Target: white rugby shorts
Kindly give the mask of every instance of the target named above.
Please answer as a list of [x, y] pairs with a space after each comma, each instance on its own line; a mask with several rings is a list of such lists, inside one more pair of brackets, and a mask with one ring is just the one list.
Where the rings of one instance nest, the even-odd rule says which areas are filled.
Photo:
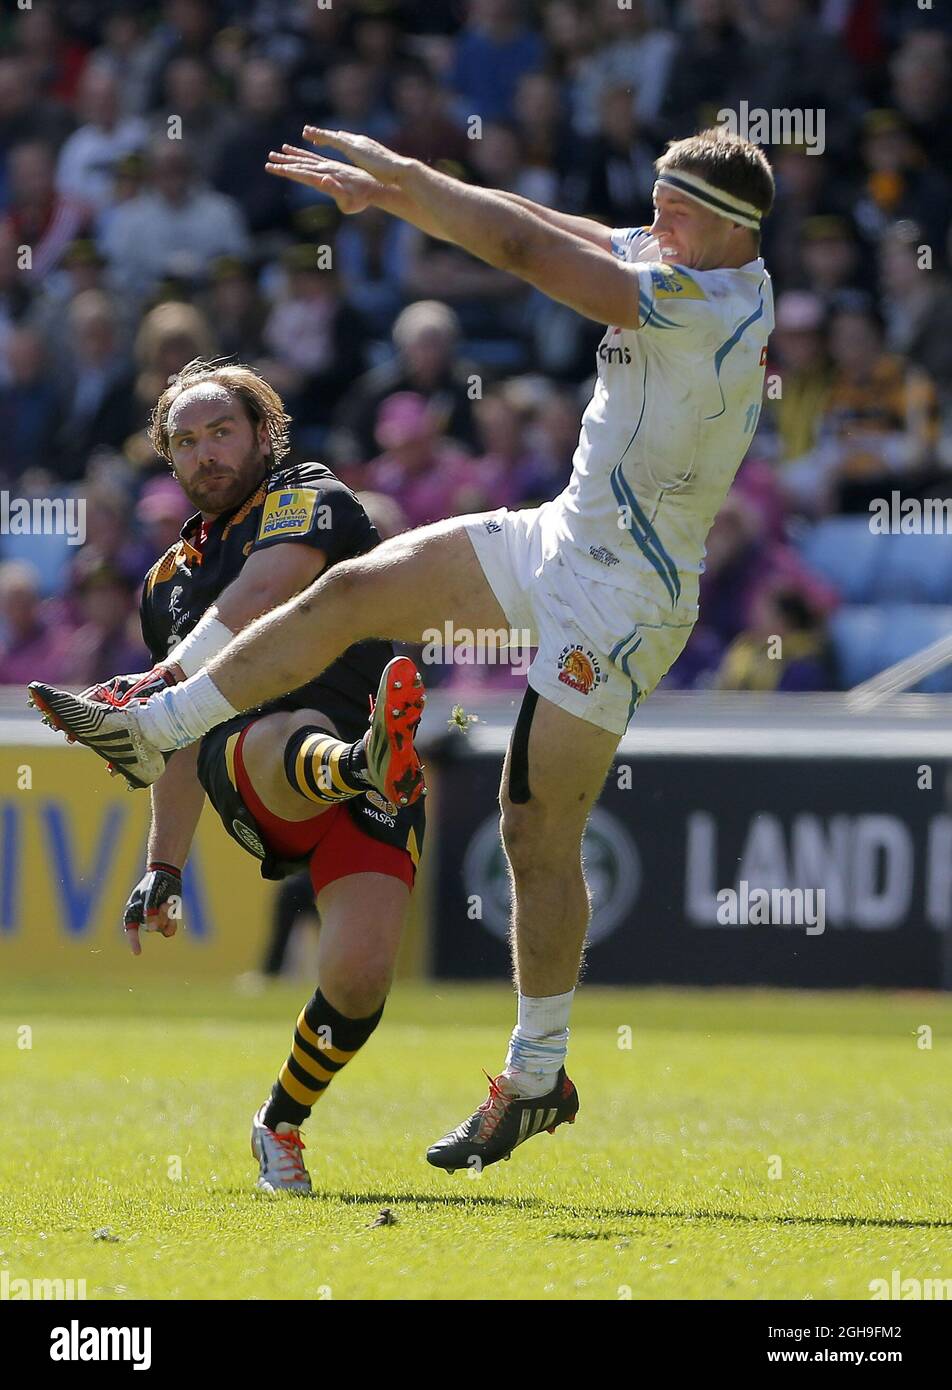
[[694, 622], [665, 622], [663, 608], [606, 580], [575, 572], [562, 550], [546, 556], [543, 548], [541, 518], [545, 507], [523, 510], [502, 509], [461, 518], [488, 581], [513, 630], [526, 631], [537, 652], [528, 671], [528, 684], [541, 696], [574, 715], [621, 736], [635, 709], [654, 689], [685, 646]]

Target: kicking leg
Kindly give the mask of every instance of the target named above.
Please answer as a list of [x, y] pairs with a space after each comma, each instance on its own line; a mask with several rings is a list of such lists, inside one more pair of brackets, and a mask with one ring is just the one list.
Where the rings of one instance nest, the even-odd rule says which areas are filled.
[[205, 670], [162, 694], [135, 712], [136, 726], [154, 748], [169, 748], [193, 740], [238, 712], [264, 704], [315, 677], [352, 644], [374, 636], [417, 643], [428, 629], [441, 630], [446, 619], [468, 628], [508, 628], [508, 623], [482, 569], [462, 519], [454, 518], [392, 538], [367, 554], [337, 564], [298, 596], [248, 626]]
[[[354, 643], [374, 637], [417, 642], [433, 631], [441, 633], [447, 620], [470, 630], [508, 631], [509, 624], [479, 561], [469, 530], [484, 521], [501, 529], [491, 513], [445, 521], [393, 538], [367, 554], [337, 564], [296, 597], [250, 625], [203, 671], [146, 701], [116, 708], [33, 681], [30, 698], [52, 725], [114, 764], [133, 787], [150, 786], [164, 771], [163, 753], [189, 744], [239, 712], [262, 705], [306, 683]], [[413, 748], [413, 734], [422, 707], [420, 679], [407, 658], [396, 658], [384, 672], [379, 703], [366, 747], [371, 784], [397, 805], [410, 805], [424, 790], [421, 770]]]

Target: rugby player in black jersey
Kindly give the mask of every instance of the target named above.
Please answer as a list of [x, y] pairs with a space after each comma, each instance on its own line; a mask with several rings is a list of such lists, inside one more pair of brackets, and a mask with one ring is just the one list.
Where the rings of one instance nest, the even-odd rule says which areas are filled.
[[[260, 1165], [258, 1188], [310, 1192], [299, 1129], [326, 1087], [369, 1037], [382, 1015], [423, 839], [422, 776], [412, 741], [424, 699], [419, 673], [385, 640], [356, 643], [318, 677], [285, 696], [213, 729], [200, 743], [169, 755], [164, 773], [154, 785], [145, 872], [124, 909], [124, 927], [134, 953], [140, 954], [139, 930], [174, 935], [180, 918], [181, 875], [207, 794], [231, 838], [259, 860], [263, 877], [277, 879], [308, 866], [321, 922], [317, 989], [297, 1019], [292, 1049], [252, 1126], [252, 1150]], [[159, 398], [150, 424], [151, 439], [196, 509], [176, 543], [146, 575], [141, 602], [142, 633], [156, 666], [144, 675], [116, 677], [95, 688], [95, 697], [112, 704], [140, 698], [197, 670], [247, 624], [296, 595], [335, 562], [370, 551], [381, 540], [356, 496], [320, 463], [287, 464], [289, 419], [275, 390], [243, 365], [213, 365], [197, 360], [184, 368]], [[103, 749], [120, 765], [126, 748]]]

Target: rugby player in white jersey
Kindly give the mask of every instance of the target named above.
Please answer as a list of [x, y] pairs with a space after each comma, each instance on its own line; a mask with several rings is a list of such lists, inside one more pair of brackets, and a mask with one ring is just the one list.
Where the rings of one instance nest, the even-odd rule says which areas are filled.
[[773, 177], [759, 148], [719, 128], [673, 143], [657, 161], [652, 227], [613, 231], [592, 220], [561, 214], [510, 194], [468, 186], [365, 137], [305, 127], [305, 139], [340, 153], [349, 163], [290, 146], [270, 155], [270, 172], [329, 193], [346, 214], [375, 205], [515, 275], [608, 328], [597, 351], [595, 392], [584, 414], [570, 482], [559, 497], [537, 509], [495, 512], [447, 520], [391, 539], [365, 556], [341, 562], [296, 598], [249, 626], [198, 674], [139, 705], [110, 711], [41, 685], [38, 690], [59, 725], [82, 741], [89, 730], [127, 732], [136, 751], [131, 766], [138, 784], [151, 782], [164, 768], [160, 750], [182, 747], [225, 720], [302, 685], [358, 639], [376, 636], [412, 641], [449, 620], [459, 628], [529, 630], [538, 649], [501, 775], [501, 831], [514, 886], [513, 950], [519, 1009], [505, 1065], [480, 1108], [427, 1151], [429, 1162], [449, 1170], [496, 1162], [530, 1136], [575, 1118], [579, 1098], [565, 1071], [569, 1018], [590, 911], [580, 852], [585, 825], [631, 715], [680, 654], [695, 621], [706, 537], [750, 442], [760, 409], [767, 340], [774, 323], [771, 283], [759, 253], [760, 224], [773, 202]]

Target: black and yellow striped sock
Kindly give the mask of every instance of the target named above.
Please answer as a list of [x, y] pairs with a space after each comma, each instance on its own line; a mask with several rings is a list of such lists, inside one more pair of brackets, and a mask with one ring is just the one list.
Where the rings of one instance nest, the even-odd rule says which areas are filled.
[[348, 1018], [333, 1008], [318, 988], [298, 1018], [290, 1055], [280, 1071], [263, 1118], [265, 1125], [273, 1130], [281, 1121], [298, 1127], [303, 1123], [329, 1084], [370, 1037], [380, 1020], [384, 1005], [371, 1015], [361, 1019]]
[[364, 775], [367, 766], [366, 753], [363, 740], [348, 743], [317, 727], [309, 726], [296, 731], [289, 739], [285, 747], [284, 760], [286, 775], [291, 786], [308, 799], [324, 804], [341, 802], [366, 792], [371, 785]]

